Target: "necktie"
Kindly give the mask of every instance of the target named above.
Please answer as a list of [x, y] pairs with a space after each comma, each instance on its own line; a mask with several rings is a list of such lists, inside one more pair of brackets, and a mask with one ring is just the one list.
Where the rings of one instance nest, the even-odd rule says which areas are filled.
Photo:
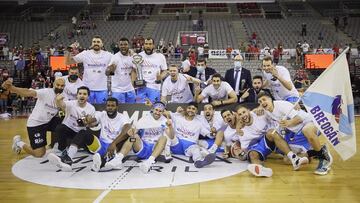
[[236, 81], [238, 77], [239, 73], [239, 70], [235, 70], [235, 75], [234, 80]]

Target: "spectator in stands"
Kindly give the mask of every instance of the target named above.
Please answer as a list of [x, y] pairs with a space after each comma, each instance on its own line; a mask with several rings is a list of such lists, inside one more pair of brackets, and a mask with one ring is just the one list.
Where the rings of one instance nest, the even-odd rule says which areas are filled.
[[337, 58], [338, 57], [340, 53], [340, 49], [337, 43], [336, 42], [333, 46], [334, 57]]
[[183, 49], [181, 48], [179, 44], [177, 44], [174, 51], [175, 57], [176, 58], [182, 58]]
[[316, 54], [324, 54], [324, 50], [321, 44], [320, 44], [316, 51]]
[[274, 64], [278, 64], [280, 56], [280, 53], [277, 47], [276, 46], [273, 50], [273, 60]]
[[4, 58], [4, 60], [12, 60], [10, 59], [9, 58], [9, 49], [7, 45], [4, 45], [2, 49]]
[[115, 54], [120, 51], [120, 48], [119, 48], [117, 43], [113, 42], [112, 43], [110, 46], [111, 49], [113, 54]]
[[304, 22], [303, 24], [302, 22], [301, 29], [302, 27], [301, 32], [301, 36], [304, 36], [302, 37], [307, 36], [307, 24]]
[[243, 58], [246, 59], [249, 57], [247, 55], [246, 57], [247, 47], [247, 46], [244, 41], [240, 41], [239, 46], [239, 50]]
[[319, 42], [320, 40], [320, 43], [321, 45], [324, 38], [323, 33], [324, 32], [320, 31], [318, 37]]
[[188, 19], [191, 20], [192, 20], [192, 11], [190, 10], [188, 10]]
[[[242, 55], [238, 55], [234, 57], [233, 62], [234, 63], [233, 68], [227, 70], [225, 74], [225, 80], [234, 90], [239, 99], [245, 91], [247, 89], [252, 87], [251, 74], [249, 70], [243, 67], [243, 63], [244, 61]], [[243, 102], [241, 101], [239, 100], [239, 102]]]
[[265, 92], [270, 95], [272, 97], [271, 93], [269, 89], [264, 89], [263, 86], [263, 80], [262, 76], [258, 75], [257, 75], [253, 77], [252, 82], [252, 87], [245, 90], [240, 99], [243, 103], [257, 103], [258, 101], [257, 95], [261, 92]]
[[254, 46], [257, 42], [257, 36], [256, 32], [253, 32], [251, 36], [251, 40]]
[[200, 47], [199, 45], [197, 49], [198, 53], [198, 57], [203, 57], [204, 55], [204, 50], [203, 45], [200, 45]]
[[226, 49], [226, 55], [228, 59], [231, 59], [231, 53], [233, 49], [231, 46], [232, 45], [228, 45]]
[[339, 17], [337, 16], [335, 16], [333, 20], [334, 20], [335, 29], [336, 33], [338, 31], [339, 23]]
[[300, 41], [299, 41], [296, 46], [296, 59], [295, 63], [298, 65], [301, 64], [302, 54], [302, 50]]
[[178, 72], [185, 73], [189, 72], [191, 65], [190, 60], [189, 62], [189, 57], [188, 55], [182, 63], [181, 67], [181, 71]]
[[180, 19], [180, 15], [179, 10], [176, 10], [175, 17], [176, 15], [176, 20], [179, 20]]
[[270, 48], [266, 43], [265, 46], [263, 50], [264, 50], [264, 55], [268, 56], [271, 55], [271, 49]]
[[[8, 112], [7, 111], [7, 107], [8, 99], [10, 94], [9, 90], [4, 89], [0, 87], [0, 114]], [[1, 79], [0, 81], [1, 85], [3, 82]]]
[[303, 55], [307, 54], [309, 51], [310, 46], [309, 45], [305, 39], [304, 42], [301, 46]]
[[204, 49], [204, 58], [208, 58], [209, 56], [209, 46], [207, 42], [203, 45]]
[[195, 66], [197, 59], [197, 55], [195, 51], [195, 48], [191, 47], [189, 50], [189, 59], [192, 66]]
[[175, 48], [171, 40], [168, 44], [168, 55], [172, 57], [173, 57], [175, 52]]
[[77, 19], [74, 15], [71, 20], [72, 21], [72, 25], [73, 29], [75, 29], [77, 25]]
[[15, 72], [18, 78], [19, 77], [20, 79], [24, 78], [25, 61], [25, 60], [22, 54], [20, 55], [19, 55], [17, 60], [14, 60], [15, 68]]
[[55, 72], [54, 75], [55, 78], [62, 77], [63, 75], [59, 67]]
[[204, 26], [203, 19], [202, 17], [199, 17], [198, 22], [198, 29], [199, 31], [203, 31]]
[[0, 60], [5, 60], [3, 49], [3, 47], [0, 47]]

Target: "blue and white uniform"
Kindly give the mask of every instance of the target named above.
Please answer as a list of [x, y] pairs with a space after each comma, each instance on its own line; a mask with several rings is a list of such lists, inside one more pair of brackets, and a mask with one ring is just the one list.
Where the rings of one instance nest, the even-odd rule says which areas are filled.
[[100, 113], [98, 110], [95, 114], [95, 118], [97, 121], [101, 126], [100, 136], [99, 139], [100, 143], [100, 147], [96, 152], [103, 156], [105, 155], [109, 146], [116, 138], [121, 132], [125, 124], [129, 124], [131, 122], [130, 121], [127, 117], [122, 114], [118, 112], [115, 118], [109, 118], [106, 111], [101, 111]]
[[90, 89], [89, 102], [93, 104], [101, 104], [106, 102], [107, 96], [107, 77], [105, 74], [108, 65], [113, 55], [109, 52], [101, 50], [97, 53], [93, 50], [87, 50], [80, 53], [72, 58], [78, 63], [83, 63], [84, 66], [83, 83]]
[[145, 116], [149, 116], [148, 120], [149, 119], [153, 119], [152, 123], [158, 123], [160, 127], [154, 128], [141, 129], [138, 131], [138, 135], [140, 136], [142, 145], [141, 149], [137, 152], [135, 152], [138, 158], [144, 159], [148, 159], [151, 155], [156, 144], [158, 140], [161, 136], [165, 135], [165, 131], [167, 127], [166, 124], [167, 119], [163, 116], [162, 116], [157, 120], [155, 120], [151, 114]]
[[179, 113], [172, 113], [171, 116], [172, 122], [173, 120], [175, 134], [176, 138], [173, 140], [175, 140], [172, 144], [171, 148], [171, 152], [175, 154], [183, 154], [187, 156], [192, 156], [191, 152], [188, 150], [193, 146], [197, 146], [198, 148], [198, 142], [200, 134], [204, 136], [208, 136], [210, 133], [210, 126], [204, 124], [203, 118], [199, 115], [197, 115], [190, 121], [185, 118], [186, 117]]
[[[221, 112], [216, 111], [215, 112], [211, 121], [206, 120], [205, 116], [204, 115], [200, 115], [202, 116], [203, 125], [206, 126], [210, 127], [209, 131], [211, 132], [211, 128], [215, 128], [216, 132], [222, 131], [223, 132], [224, 132], [227, 126], [222, 117], [220, 113]], [[215, 134], [210, 134], [210, 135], [205, 137], [204, 139], [199, 139], [206, 141], [207, 145], [207, 147], [205, 148], [209, 149], [215, 142]], [[221, 146], [217, 146], [219, 147], [216, 152], [223, 152], [224, 150]]]
[[[284, 119], [291, 119], [295, 117], [295, 116], [299, 116], [302, 120], [302, 122], [294, 126], [289, 127], [284, 129], [286, 133], [284, 138], [289, 145], [291, 150], [295, 152], [299, 152], [303, 151], [305, 152], [311, 148], [311, 146], [302, 132], [302, 129], [307, 123], [312, 122], [311, 117], [309, 114], [302, 110], [295, 110], [292, 103], [285, 101], [273, 101], [274, 107], [273, 112], [265, 111], [266, 116], [267, 116], [273, 121], [279, 122]], [[280, 128], [278, 134], [282, 134]], [[283, 117], [288, 116], [285, 118]]]

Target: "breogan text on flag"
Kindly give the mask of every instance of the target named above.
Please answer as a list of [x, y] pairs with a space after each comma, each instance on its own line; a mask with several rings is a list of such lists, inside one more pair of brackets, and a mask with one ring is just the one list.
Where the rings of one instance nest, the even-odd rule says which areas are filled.
[[307, 110], [312, 116], [314, 123], [326, 138], [343, 160], [346, 160], [356, 154], [356, 136], [355, 127], [354, 106], [349, 71], [348, 65], [345, 53], [349, 49], [345, 49], [342, 53], [313, 83], [305, 92], [302, 100]]

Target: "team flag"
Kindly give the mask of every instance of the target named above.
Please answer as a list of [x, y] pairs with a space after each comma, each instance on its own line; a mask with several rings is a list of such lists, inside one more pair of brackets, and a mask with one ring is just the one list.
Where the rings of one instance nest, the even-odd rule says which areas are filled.
[[351, 85], [348, 65], [345, 53], [348, 51], [348, 47], [313, 83], [306, 91], [302, 99], [303, 103], [308, 111], [312, 116], [314, 123], [326, 138], [343, 160], [346, 160], [356, 154], [356, 135], [355, 128], [354, 105]]

